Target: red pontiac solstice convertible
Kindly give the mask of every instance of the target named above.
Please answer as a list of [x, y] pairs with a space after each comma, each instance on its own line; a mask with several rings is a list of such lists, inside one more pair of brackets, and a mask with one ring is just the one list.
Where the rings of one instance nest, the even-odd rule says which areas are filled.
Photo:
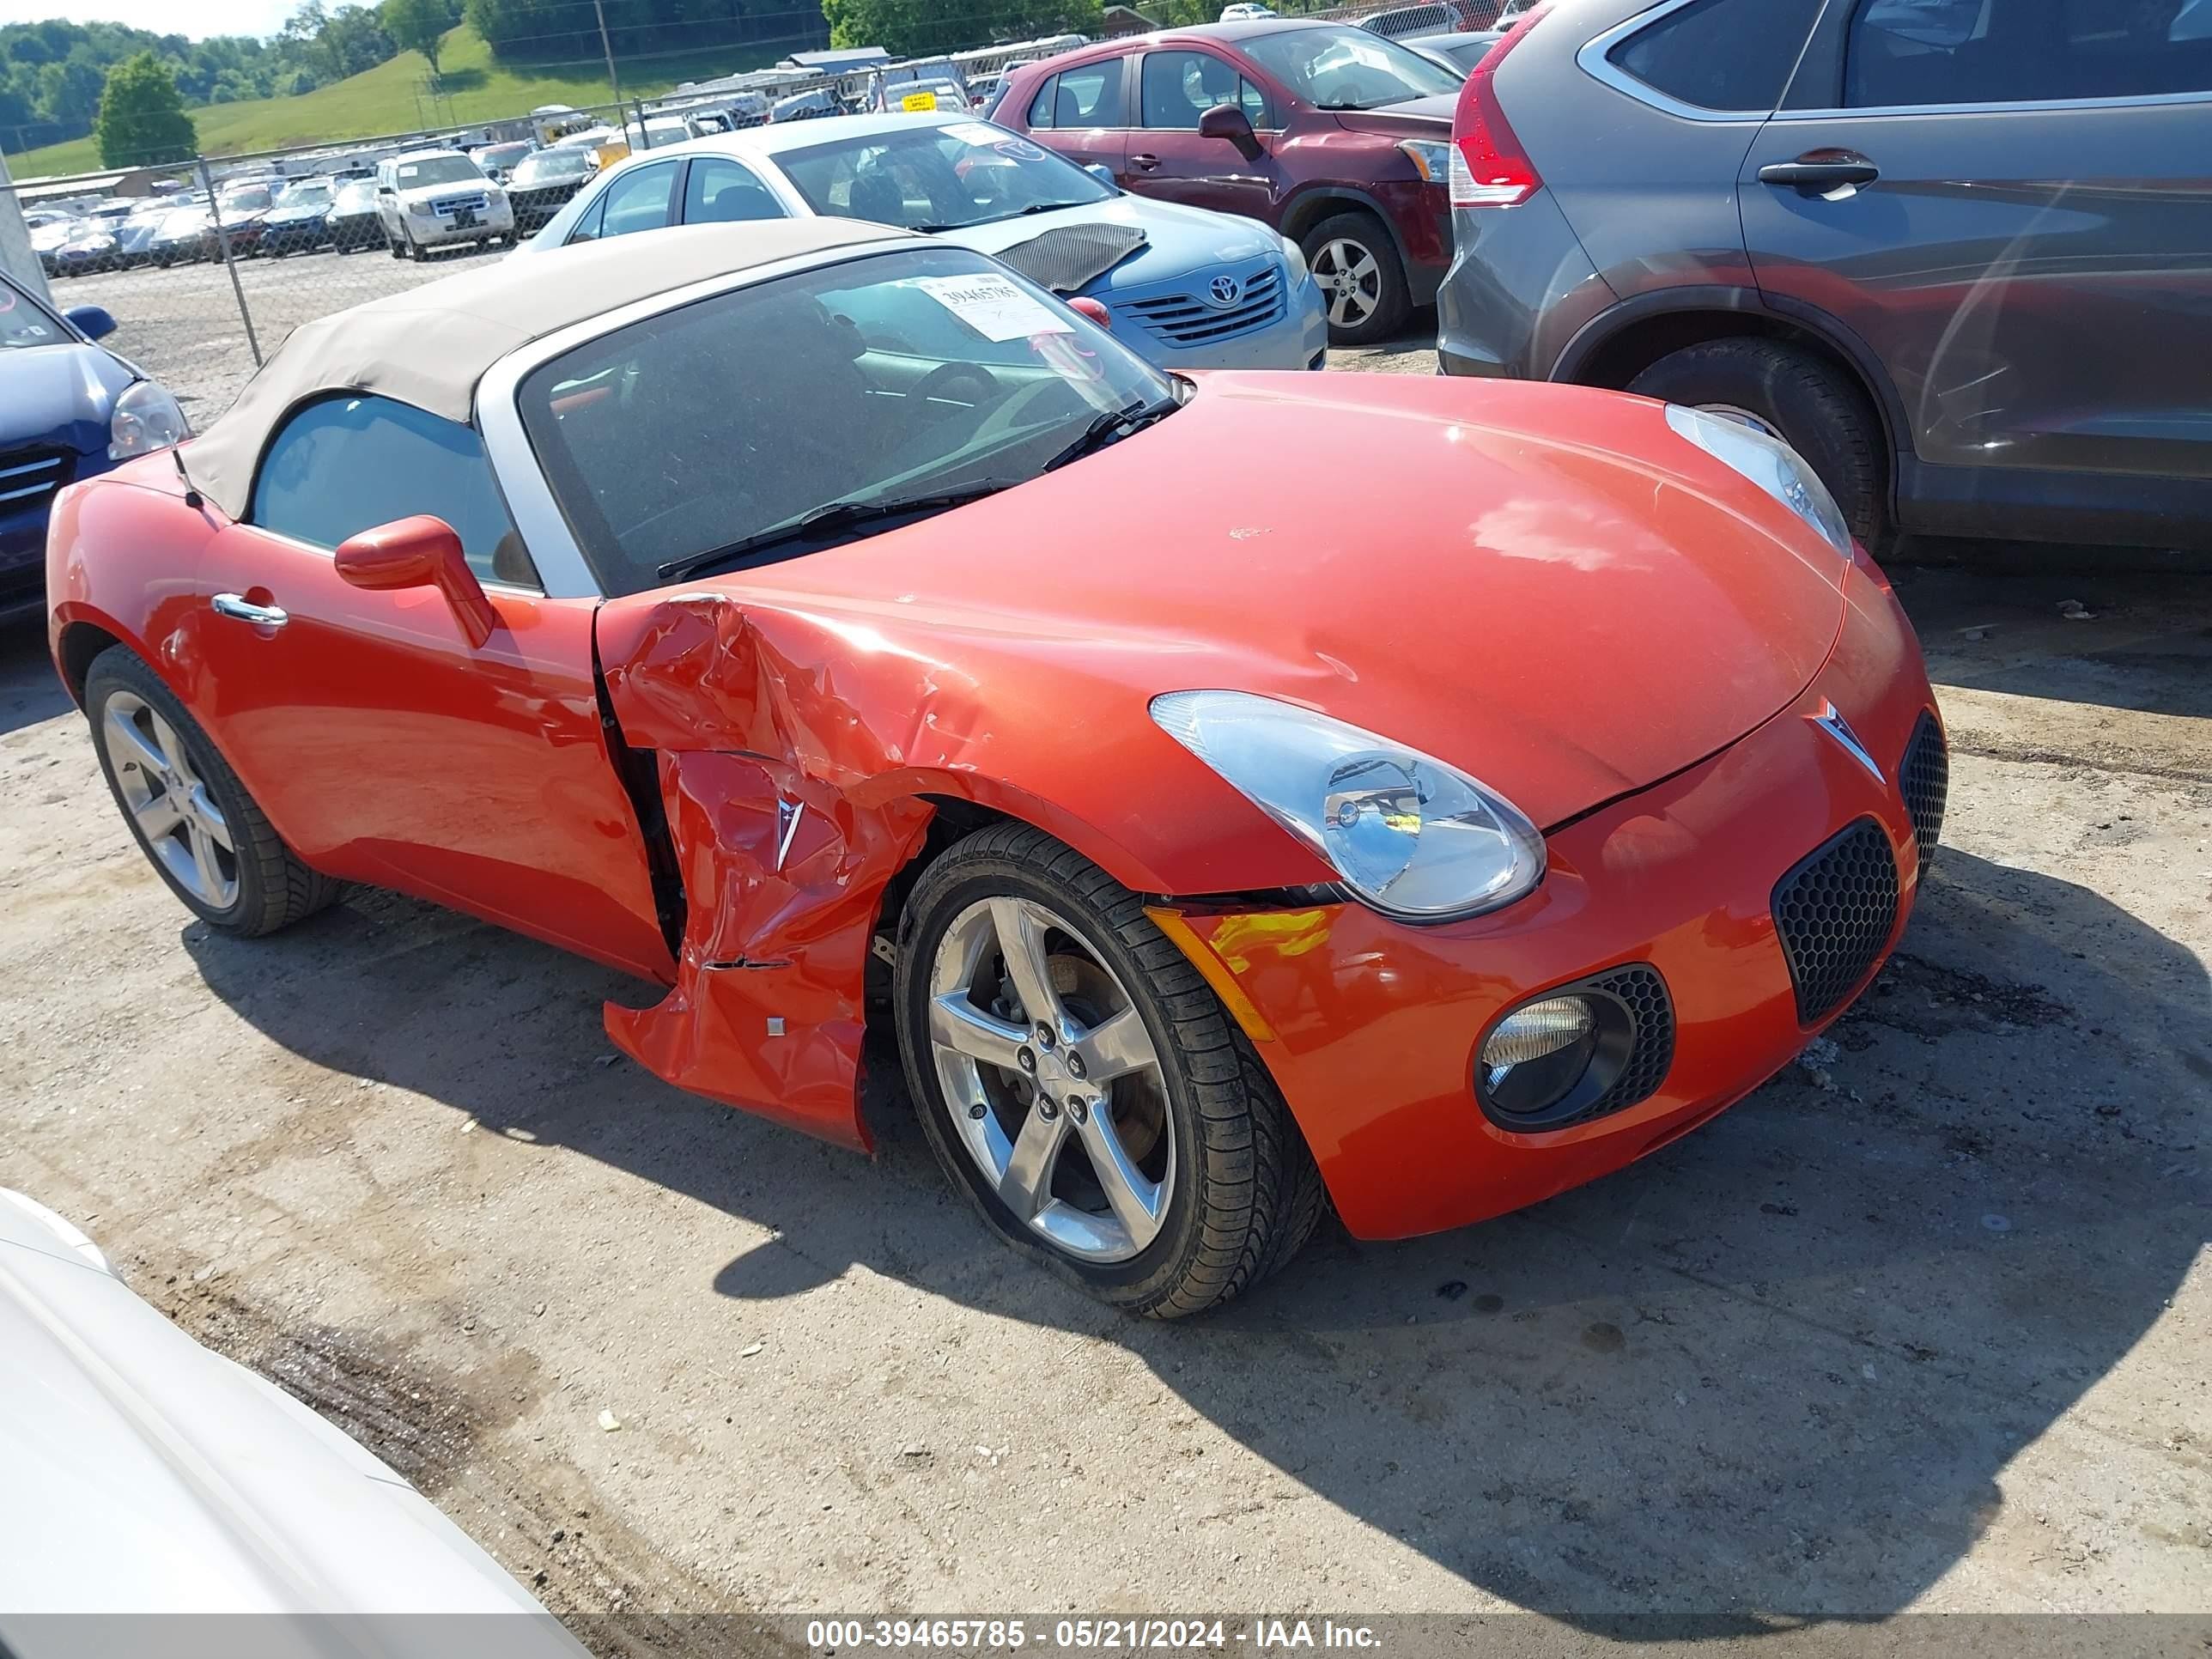
[[1144, 1314], [1187, 1314], [1226, 1299], [1294, 1253], [1328, 1199], [1355, 1235], [1395, 1237], [1494, 1216], [1619, 1167], [1713, 1116], [1785, 1063], [1868, 982], [1903, 927], [1942, 813], [1945, 745], [1910, 626], [1811, 471], [1778, 443], [1711, 416], [1608, 392], [1398, 376], [1164, 375], [1044, 293], [974, 252], [830, 218], [684, 229], [465, 274], [301, 327], [207, 434], [64, 493], [50, 538], [51, 645], [120, 806], [165, 880], [210, 925], [252, 935], [300, 920], [353, 880], [416, 892], [616, 965], [666, 988], [654, 1006], [606, 1010], [616, 1042], [671, 1083], [865, 1147], [856, 1085], [871, 975], [887, 979], [910, 1091], [945, 1168], [997, 1230], [1098, 1297]]

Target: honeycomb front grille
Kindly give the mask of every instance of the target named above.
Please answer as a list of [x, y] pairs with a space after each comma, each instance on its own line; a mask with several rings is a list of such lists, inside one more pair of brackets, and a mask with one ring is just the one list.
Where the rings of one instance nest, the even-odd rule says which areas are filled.
[[1813, 1024], [1838, 1009], [1873, 969], [1893, 929], [1899, 902], [1899, 874], [1887, 834], [1869, 817], [1850, 824], [1784, 875], [1772, 893], [1772, 913], [1795, 988], [1799, 1018], [1802, 1024]]
[[1922, 713], [1900, 769], [1900, 783], [1904, 799], [1915, 826], [1917, 870], [1923, 875], [1933, 862], [1947, 805], [1948, 773], [1948, 753], [1942, 733], [1932, 713]]
[[1639, 963], [1596, 976], [1591, 982], [1593, 988], [1617, 998], [1628, 1011], [1634, 1033], [1623, 1069], [1606, 1091], [1577, 1121], [1594, 1119], [1637, 1104], [1658, 1091], [1671, 1069], [1674, 1049], [1675, 1020], [1666, 984], [1655, 969]]

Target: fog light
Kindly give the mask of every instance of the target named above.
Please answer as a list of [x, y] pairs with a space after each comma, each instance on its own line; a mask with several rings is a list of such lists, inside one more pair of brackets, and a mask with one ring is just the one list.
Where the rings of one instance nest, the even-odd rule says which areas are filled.
[[1593, 1030], [1594, 1017], [1589, 1003], [1578, 996], [1552, 998], [1526, 1006], [1499, 1023], [1483, 1046], [1481, 1060], [1494, 1088], [1514, 1066], [1539, 1060], [1581, 1042]]

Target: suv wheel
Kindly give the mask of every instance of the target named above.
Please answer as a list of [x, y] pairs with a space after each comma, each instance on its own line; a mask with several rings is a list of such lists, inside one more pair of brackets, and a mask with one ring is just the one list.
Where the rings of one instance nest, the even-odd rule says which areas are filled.
[[1311, 273], [1321, 288], [1327, 309], [1330, 343], [1343, 346], [1372, 344], [1392, 338], [1402, 329], [1412, 307], [1404, 268], [1388, 230], [1375, 216], [1358, 210], [1329, 216], [1308, 230], [1301, 242]]
[[1886, 453], [1878, 415], [1861, 390], [1832, 365], [1803, 349], [1764, 338], [1735, 337], [1707, 342], [1670, 353], [1638, 374], [1626, 389], [1733, 419], [1778, 438], [1799, 453], [1826, 485], [1857, 540], [1877, 557], [1886, 551], [1895, 533], [1888, 520]]

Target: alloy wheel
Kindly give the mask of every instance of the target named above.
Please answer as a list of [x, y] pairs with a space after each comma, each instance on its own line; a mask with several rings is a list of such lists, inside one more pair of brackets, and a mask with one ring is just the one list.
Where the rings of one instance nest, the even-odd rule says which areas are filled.
[[237, 902], [240, 891], [238, 862], [230, 827], [176, 731], [151, 705], [132, 692], [118, 690], [107, 696], [103, 719], [104, 744], [124, 804], [152, 854], [182, 886], [211, 911], [227, 910]]
[[1367, 321], [1382, 304], [1382, 268], [1372, 252], [1358, 242], [1341, 238], [1323, 242], [1310, 260], [1310, 270], [1328, 301], [1328, 323], [1339, 329], [1356, 328]]
[[1034, 1233], [1070, 1257], [1097, 1264], [1135, 1257], [1159, 1235], [1174, 1188], [1177, 1150], [1162, 1065], [1141, 1014], [1120, 979], [1070, 922], [1047, 907], [1025, 898], [994, 896], [967, 905], [942, 935], [932, 960], [927, 1019], [932, 1055], [956, 1134], [1003, 1203]]

